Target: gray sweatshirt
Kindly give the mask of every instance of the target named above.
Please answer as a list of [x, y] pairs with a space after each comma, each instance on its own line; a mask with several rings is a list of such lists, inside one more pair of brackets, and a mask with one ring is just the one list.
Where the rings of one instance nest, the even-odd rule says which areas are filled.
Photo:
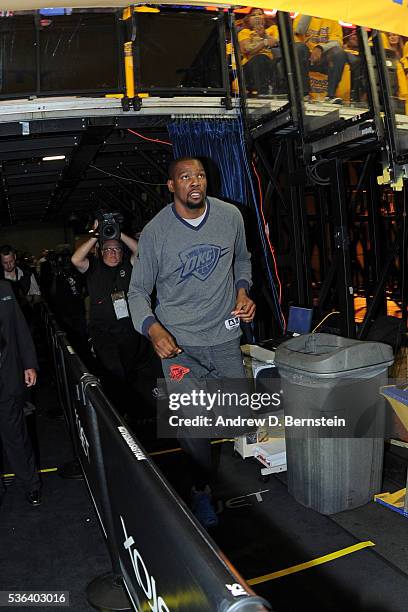
[[[158, 320], [175, 338], [179, 346], [212, 346], [227, 342], [239, 336], [241, 332], [239, 327], [228, 329], [225, 323], [230, 317], [235, 305], [237, 289], [241, 287], [248, 289], [251, 283], [251, 271], [250, 256], [247, 250], [242, 216], [236, 207], [218, 199], [208, 197], [206, 216], [197, 228], [192, 226], [178, 215], [173, 204], [166, 206], [145, 227], [140, 237], [138, 255], [134, 265], [128, 293], [128, 300], [134, 327], [146, 335], [151, 324]], [[153, 314], [150, 295], [156, 287], [157, 299]]]

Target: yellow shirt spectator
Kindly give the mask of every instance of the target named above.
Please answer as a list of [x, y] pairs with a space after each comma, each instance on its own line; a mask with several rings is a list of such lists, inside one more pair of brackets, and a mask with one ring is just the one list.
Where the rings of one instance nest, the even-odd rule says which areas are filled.
[[[239, 42], [242, 54], [242, 64], [244, 65], [250, 58], [252, 54], [248, 51], [245, 51], [245, 49], [253, 48], [263, 40], [256, 30], [252, 30], [248, 28], [243, 28], [238, 34], [238, 42]], [[265, 29], [265, 36], [274, 39], [275, 41], [279, 41], [279, 33], [278, 28], [275, 24]], [[273, 59], [273, 55], [270, 47], [263, 46], [256, 54], [261, 54], [265, 55], [271, 59]], [[245, 41], [250, 44], [248, 48], [247, 45], [240, 43], [245, 43]]]
[[[323, 47], [323, 51], [327, 50], [329, 43], [336, 42], [339, 46], [343, 46], [343, 33], [342, 28], [339, 23], [333, 20], [298, 15], [294, 22], [294, 28], [295, 40], [299, 42], [304, 42], [311, 51], [315, 46], [319, 45]], [[310, 20], [308, 24], [306, 20]]]

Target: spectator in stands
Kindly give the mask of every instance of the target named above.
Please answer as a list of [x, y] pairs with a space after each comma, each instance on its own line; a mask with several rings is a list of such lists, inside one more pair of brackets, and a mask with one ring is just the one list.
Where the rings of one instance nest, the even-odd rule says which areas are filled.
[[404, 43], [403, 52], [401, 59], [404, 69], [406, 76], [408, 73], [408, 41]]
[[[32, 506], [38, 506], [41, 502], [40, 479], [36, 468], [33, 450], [28, 436], [23, 412], [25, 388], [31, 388], [36, 382], [38, 365], [35, 349], [29, 329], [8, 281], [0, 280], [0, 438], [7, 458], [18, 479], [24, 488], [27, 500]], [[0, 504], [5, 491], [4, 486], [0, 478]]]
[[402, 58], [404, 49], [404, 43], [403, 39], [400, 35], [392, 33], [387, 34], [388, 39], [388, 43], [387, 47], [393, 54], [395, 58], [399, 60]]
[[408, 46], [403, 41], [402, 37], [396, 34], [390, 33], [381, 33], [381, 37], [387, 61], [387, 70], [392, 96], [394, 99], [394, 110], [398, 113], [405, 113], [408, 105]]
[[238, 32], [238, 39], [242, 56], [242, 62], [246, 85], [248, 92], [253, 95], [266, 95], [272, 91], [272, 85], [274, 78], [274, 61], [273, 48], [278, 46], [278, 29], [276, 25], [265, 28], [265, 16], [262, 9], [252, 8], [245, 20], [245, 27]]
[[297, 17], [294, 23], [294, 29], [295, 39], [306, 44], [310, 52], [309, 59], [311, 69], [328, 75], [328, 88], [326, 100], [332, 103], [342, 103], [342, 99], [336, 96], [336, 90], [340, 82], [347, 59], [347, 55], [343, 48], [343, 34], [342, 29], [339, 23], [332, 20], [318, 18], [305, 15], [302, 15]]
[[[85, 275], [90, 301], [90, 310], [89, 331], [96, 356], [103, 369], [107, 390], [112, 400], [116, 404], [119, 411], [126, 413], [133, 419], [136, 415], [129, 410], [129, 406], [135, 404], [133, 394], [129, 395], [130, 388], [133, 384], [140, 397], [147, 403], [155, 407], [157, 388], [157, 379], [162, 376], [160, 364], [149, 342], [139, 333], [135, 331], [129, 313], [127, 301], [127, 293], [131, 276], [133, 261], [137, 251], [137, 241], [122, 232], [119, 240], [107, 240], [100, 244], [100, 257], [89, 254], [99, 240], [97, 233], [76, 249], [71, 260], [76, 269]], [[124, 244], [131, 252], [130, 258], [124, 252]], [[98, 226], [98, 221], [94, 222], [94, 231]]]
[[30, 323], [32, 316], [32, 305], [39, 302], [41, 298], [41, 293], [37, 282], [33, 273], [29, 269], [21, 267], [17, 265], [17, 257], [15, 249], [7, 244], [0, 248], [0, 255], [2, 267], [3, 278], [11, 282], [14, 293], [27, 320]]
[[[135, 328], [150, 338], [156, 352], [162, 360], [163, 373], [169, 382], [176, 381], [180, 392], [199, 388], [202, 381], [226, 378], [245, 379], [240, 346], [240, 321], [251, 322], [255, 314], [255, 305], [248, 294], [251, 278], [250, 256], [247, 250], [242, 216], [234, 206], [214, 198], [206, 197], [207, 181], [204, 169], [199, 159], [181, 158], [170, 163], [168, 188], [174, 195], [174, 203], [165, 207], [142, 231], [139, 244], [139, 254], [133, 270], [129, 293], [129, 304]], [[206, 527], [216, 526], [217, 517], [212, 506], [207, 487], [212, 475], [211, 447], [208, 439], [186, 437], [180, 437], [180, 444], [192, 460], [194, 487], [192, 494], [192, 508], [198, 519]], [[152, 308], [151, 296], [155, 288], [157, 292], [156, 309]], [[230, 324], [231, 316], [236, 322]]]
[[[242, 62], [247, 88], [247, 93], [252, 96], [271, 94], [282, 94], [287, 93], [288, 87], [280, 44], [279, 30], [276, 24], [268, 24], [267, 19], [262, 9], [253, 8], [245, 18], [236, 22], [236, 26], [242, 55]], [[301, 68], [302, 82], [304, 95], [308, 97], [309, 89], [309, 78], [308, 74], [309, 60], [309, 52], [307, 47], [304, 43], [296, 42], [295, 46]], [[268, 50], [264, 45], [258, 52], [256, 42], [259, 35], [265, 39], [266, 35], [270, 37], [269, 43], [274, 44]], [[261, 26], [254, 29], [253, 20]]]
[[402, 55], [400, 62], [405, 78], [405, 86], [404, 90], [405, 106], [405, 114], [408, 114], [408, 40], [404, 45]]
[[347, 56], [347, 60], [350, 66], [351, 72], [351, 100], [355, 102], [363, 101], [366, 97], [366, 89], [364, 86], [364, 76], [357, 32], [357, 29], [352, 29], [344, 38], [344, 46]]

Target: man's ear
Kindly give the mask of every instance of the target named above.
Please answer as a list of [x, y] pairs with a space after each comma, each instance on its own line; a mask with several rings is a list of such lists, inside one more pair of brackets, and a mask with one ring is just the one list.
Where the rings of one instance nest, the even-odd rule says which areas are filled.
[[174, 183], [173, 179], [169, 179], [167, 182], [167, 186], [170, 192], [173, 193], [174, 193]]

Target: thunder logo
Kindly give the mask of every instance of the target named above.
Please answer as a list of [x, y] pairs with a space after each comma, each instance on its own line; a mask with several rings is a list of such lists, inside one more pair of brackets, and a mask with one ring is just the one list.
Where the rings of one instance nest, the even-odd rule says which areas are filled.
[[179, 253], [179, 256], [183, 265], [177, 270], [180, 270], [180, 274], [178, 284], [193, 276], [199, 280], [203, 281], [207, 279], [215, 269], [220, 258], [224, 256], [228, 252], [228, 248], [221, 249], [219, 246], [202, 244], [191, 247]]

